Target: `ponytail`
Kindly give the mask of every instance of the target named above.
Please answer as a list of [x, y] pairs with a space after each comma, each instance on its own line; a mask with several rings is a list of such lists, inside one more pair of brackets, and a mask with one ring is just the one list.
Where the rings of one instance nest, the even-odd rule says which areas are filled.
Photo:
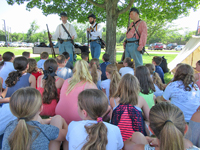
[[109, 95], [110, 93], [109, 98], [112, 97], [113, 97], [113, 96], [117, 90], [118, 85], [120, 81], [121, 77], [118, 72], [117, 69], [114, 69], [111, 75], [111, 80], [110, 84], [109, 93]]
[[86, 139], [88, 139], [87, 143], [83, 146], [81, 150], [106, 150], [106, 146], [108, 142], [107, 135], [107, 128], [103, 122], [102, 121], [95, 124], [90, 125], [92, 126], [85, 126], [86, 131], [88, 134], [88, 138]]
[[153, 72], [153, 82], [156, 86], [157, 85], [160, 90], [164, 90], [165, 88], [164, 84], [163, 84], [161, 79], [159, 75], [157, 74], [159, 73]]
[[52, 100], [52, 99], [56, 99], [58, 103], [59, 98], [58, 97], [57, 89], [55, 83], [55, 77], [56, 75], [52, 67], [49, 67], [48, 70], [44, 70], [44, 78], [43, 76], [44, 82], [44, 86], [43, 99], [43, 103], [50, 104]]
[[[184, 150], [184, 143], [183, 138], [184, 136], [182, 132], [181, 134], [181, 131], [172, 123], [174, 122], [165, 122], [165, 125], [164, 125], [162, 130], [161, 131], [159, 136], [160, 144], [160, 149], [163, 150]], [[167, 135], [167, 139], [166, 137]]]
[[149, 114], [149, 125], [160, 142], [160, 149], [163, 150], [184, 150], [184, 143], [183, 139], [184, 137], [185, 125], [186, 125], [184, 116], [182, 111], [176, 106], [170, 103], [162, 102], [161, 102], [152, 107]]
[[20, 71], [14, 71], [10, 73], [9, 74], [6, 80], [5, 81], [7, 87], [11, 87], [15, 85], [18, 81], [21, 76], [22, 76], [22, 72]]
[[27, 122], [23, 119], [19, 119], [18, 123], [14, 130], [9, 137], [8, 142], [9, 140], [10, 149], [13, 150], [26, 150], [31, 149], [32, 140], [32, 136], [30, 136], [31, 130], [32, 127], [26, 123]]
[[83, 91], [78, 95], [78, 105], [80, 109], [81, 110], [85, 110], [90, 118], [93, 120], [97, 120], [97, 123], [86, 125], [84, 126], [88, 135], [86, 139], [87, 141], [84, 145], [81, 150], [106, 150], [106, 146], [108, 142], [107, 135], [107, 128], [105, 124], [103, 123], [102, 118], [106, 112], [108, 108], [108, 101], [107, 97], [103, 92], [103, 91], [95, 89], [87, 89]]
[[94, 83], [97, 84], [98, 78], [97, 65], [95, 64], [94, 63], [91, 67], [91, 75]]

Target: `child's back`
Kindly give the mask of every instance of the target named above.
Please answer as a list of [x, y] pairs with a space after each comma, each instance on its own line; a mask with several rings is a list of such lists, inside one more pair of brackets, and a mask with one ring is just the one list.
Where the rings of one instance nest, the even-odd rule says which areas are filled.
[[[56, 127], [51, 125], [41, 124], [37, 121], [29, 121], [25, 122], [29, 125], [34, 126], [36, 126], [35, 130], [32, 131], [32, 137], [37, 137], [33, 142], [30, 149], [41, 150], [49, 149], [49, 144], [50, 140], [54, 140], [58, 137], [59, 131], [60, 130]], [[10, 148], [8, 138], [9, 140], [9, 137], [14, 130], [17, 125], [18, 125], [18, 119], [17, 119], [13, 121], [12, 121], [8, 124], [6, 129], [4, 133], [3, 143], [3, 147], [1, 147], [5, 150], [9, 150]]]
[[57, 72], [57, 76], [59, 76], [59, 77], [64, 79], [65, 80], [72, 77], [73, 73], [71, 69], [66, 67], [62, 67], [64, 68], [58, 68]]
[[101, 79], [102, 81], [107, 79], [106, 74], [106, 69], [107, 65], [112, 64], [109, 62], [104, 62], [100, 64], [101, 72], [102, 70]]
[[110, 55], [106, 53], [105, 53], [102, 58], [102, 59], [104, 62], [100, 64], [100, 66], [102, 74], [101, 75], [101, 79], [102, 81], [107, 79], [106, 73], [106, 69], [107, 65], [112, 64], [109, 62], [110, 56]]
[[123, 148], [123, 144], [122, 137], [120, 131], [118, 127], [102, 121], [102, 117], [107, 113], [108, 109], [108, 101], [106, 96], [102, 91], [95, 89], [88, 89], [81, 92], [78, 97], [78, 110], [79, 116], [84, 120], [80, 121], [73, 121], [69, 124], [68, 131], [66, 138], [69, 143], [69, 150], [75, 149], [78, 150], [86, 149], [99, 150], [119, 150]]
[[[73, 149], [80, 150], [86, 142], [87, 137], [88, 135], [85, 128], [85, 124], [87, 126], [95, 123], [96, 125], [97, 121], [93, 120], [83, 120], [81, 121], [73, 121], [69, 124], [68, 128], [68, 132], [66, 138], [69, 143], [69, 150]], [[123, 142], [122, 140], [120, 131], [118, 127], [114, 125], [110, 124], [106, 122], [103, 122], [105, 125], [107, 129], [107, 134], [108, 144], [106, 145], [106, 149], [109, 150], [120, 150], [123, 146]]]

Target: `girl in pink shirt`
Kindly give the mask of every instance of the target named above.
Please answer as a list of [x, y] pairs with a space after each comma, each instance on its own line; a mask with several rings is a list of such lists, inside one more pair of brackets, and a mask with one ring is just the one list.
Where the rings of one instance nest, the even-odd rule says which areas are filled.
[[74, 68], [74, 73], [72, 77], [66, 80], [65, 81], [61, 89], [60, 98], [60, 99], [56, 107], [56, 108], [55, 112], [63, 117], [67, 123], [68, 124], [72, 121], [80, 121], [81, 119], [79, 115], [78, 114], [78, 94], [84, 90], [87, 89], [97, 89], [96, 85], [94, 84], [91, 76], [89, 72], [88, 67], [89, 67], [87, 62], [83, 60], [78, 60], [75, 65]]

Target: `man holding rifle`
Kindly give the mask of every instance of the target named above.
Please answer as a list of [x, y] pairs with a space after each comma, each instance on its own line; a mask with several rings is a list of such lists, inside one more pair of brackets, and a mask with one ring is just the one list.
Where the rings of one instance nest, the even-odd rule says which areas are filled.
[[[101, 52], [100, 38], [102, 38], [102, 36], [103, 26], [99, 24], [96, 23], [96, 16], [93, 14], [91, 14], [88, 16], [89, 22], [92, 25], [88, 28], [87, 29], [87, 34], [89, 33], [90, 42], [90, 46], [92, 58], [96, 58], [99, 59]], [[88, 38], [88, 35], [87, 36]]]
[[123, 43], [125, 51], [125, 58], [130, 57], [131, 59], [132, 57], [135, 62], [135, 67], [142, 65], [143, 65], [142, 55], [141, 52], [143, 48], [146, 44], [147, 36], [147, 27], [145, 22], [141, 20], [140, 20], [139, 16], [139, 12], [137, 8], [133, 7], [133, 9], [132, 7], [129, 14], [131, 19], [133, 21], [130, 25], [126, 33], [126, 39], [124, 43]]
[[73, 26], [67, 22], [67, 20], [68, 18], [66, 13], [64, 12], [63, 11], [60, 15], [62, 22], [62, 24], [58, 25], [56, 29], [55, 34], [51, 36], [53, 40], [54, 39], [58, 39], [59, 45], [58, 43], [59, 47], [59, 52], [60, 56], [63, 52], [68, 52], [70, 56], [70, 57], [69, 61], [73, 63], [73, 58], [74, 42], [73, 40], [78, 37], [77, 36], [76, 32]]

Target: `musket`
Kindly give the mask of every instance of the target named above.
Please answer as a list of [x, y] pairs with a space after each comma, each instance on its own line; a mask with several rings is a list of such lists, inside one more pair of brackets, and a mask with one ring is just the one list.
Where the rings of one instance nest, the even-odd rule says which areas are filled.
[[52, 53], [52, 57], [55, 58], [56, 58], [56, 57], [53, 45], [50, 35], [49, 29], [47, 24], [46, 23], [47, 28], [48, 36], [51, 49]]
[[[87, 35], [88, 45], [88, 52], [89, 50], [89, 46], [90, 48], [89, 43], [89, 31], [87, 31]], [[89, 62], [89, 52], [88, 54], [88, 64]]]
[[[125, 57], [125, 48], [122, 56], [121, 61], [124, 61]], [[128, 23], [127, 30], [128, 31], [130, 23], [130, 15], [129, 18]], [[126, 41], [126, 40], [125, 39], [125, 41]], [[125, 46], [126, 46], [126, 45], [125, 44]]]

